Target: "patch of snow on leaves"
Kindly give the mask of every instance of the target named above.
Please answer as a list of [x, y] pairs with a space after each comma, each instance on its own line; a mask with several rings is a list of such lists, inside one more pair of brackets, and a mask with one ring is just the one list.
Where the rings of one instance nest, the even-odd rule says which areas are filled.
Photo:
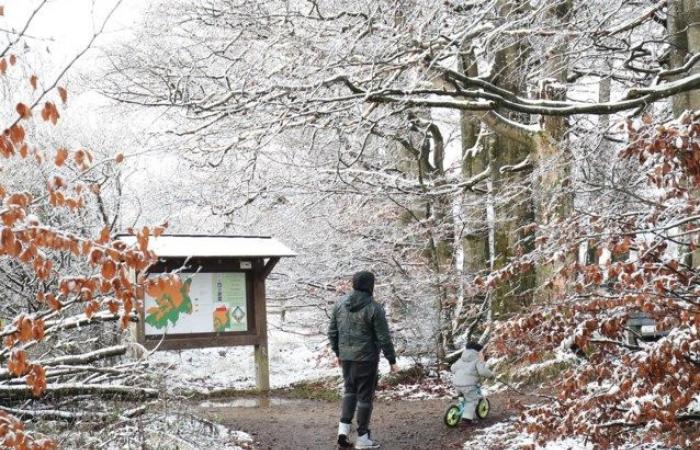
[[[516, 429], [515, 422], [511, 421], [507, 421], [497, 423], [489, 427], [485, 428], [476, 429], [470, 439], [464, 443], [463, 450], [470, 450], [476, 448], [490, 448], [502, 450], [521, 450], [524, 448], [532, 448], [536, 450], [591, 450], [594, 448], [592, 444], [584, 442], [583, 438], [568, 438], [561, 440], [549, 442], [542, 446], [536, 443], [534, 436], [520, 431]], [[656, 443], [649, 443], [641, 447], [636, 444], [622, 447], [617, 450], [667, 450], [666, 448]]]

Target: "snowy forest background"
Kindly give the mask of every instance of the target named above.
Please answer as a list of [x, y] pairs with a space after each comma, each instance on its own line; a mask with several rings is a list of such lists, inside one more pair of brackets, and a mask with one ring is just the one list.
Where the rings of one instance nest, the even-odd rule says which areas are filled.
[[[324, 336], [329, 309], [347, 289], [351, 273], [366, 268], [378, 274], [377, 299], [385, 304], [404, 368], [418, 366], [426, 377], [443, 377], [467, 340], [480, 340], [505, 380], [542, 395], [543, 403], [524, 405], [511, 427], [531, 437], [532, 447], [565, 438], [600, 448], [693, 448], [700, 444], [700, 311], [697, 244], [700, 209], [700, 2], [693, 0], [453, 0], [271, 0], [72, 2], [34, 0], [4, 4], [0, 65], [5, 136], [0, 140], [2, 215], [0, 278], [3, 346], [0, 374], [0, 437], [8, 448], [80, 447], [119, 448], [161, 436], [173, 412], [161, 404], [194, 392], [203, 397], [220, 388], [245, 388], [253, 373], [249, 365], [229, 366], [245, 349], [146, 355], [124, 334], [145, 282], [122, 279], [128, 268], [143, 268], [155, 257], [146, 250], [151, 235], [166, 232], [276, 236], [300, 255], [277, 266], [268, 284], [273, 385], [338, 374]], [[71, 26], [77, 8], [90, 16], [75, 50], [42, 36]], [[131, 228], [138, 236], [138, 248], [127, 249], [114, 236]], [[192, 419], [190, 434], [210, 424]]]

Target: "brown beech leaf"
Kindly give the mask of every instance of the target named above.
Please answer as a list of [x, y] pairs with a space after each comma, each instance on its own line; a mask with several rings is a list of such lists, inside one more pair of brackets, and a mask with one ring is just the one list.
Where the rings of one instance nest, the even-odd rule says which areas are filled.
[[36, 90], [37, 88], [38, 80], [38, 76], [36, 75], [32, 75], [30, 78], [30, 85], [32, 86], [33, 90]]
[[10, 360], [7, 366], [8, 370], [12, 375], [17, 376], [21, 376], [26, 372], [27, 368], [27, 355], [25, 351], [15, 350], [17, 351], [12, 352]]
[[20, 116], [20, 118], [25, 119], [31, 117], [31, 110], [26, 104], [22, 103], [18, 103], [16, 106], [16, 110], [17, 112]]
[[69, 153], [67, 149], [63, 148], [59, 148], [56, 153], [55, 160], [55, 165], [59, 167], [63, 165], [67, 159], [69, 155]]
[[34, 321], [34, 325], [32, 330], [33, 336], [35, 340], [39, 341], [43, 339], [45, 334], [45, 324], [44, 320], [40, 319], [38, 319]]
[[54, 103], [50, 102], [46, 102], [41, 112], [42, 119], [45, 121], [49, 121], [55, 125], [60, 117], [60, 115]]
[[25, 138], [25, 131], [23, 127], [18, 124], [14, 124], [9, 130], [10, 139], [15, 146], [16, 146], [23, 142]]
[[31, 388], [33, 396], [37, 397], [41, 396], [44, 392], [47, 386], [46, 381], [45, 369], [41, 366], [37, 364], [32, 364], [29, 368], [29, 372], [27, 376], [27, 385]]
[[105, 227], [101, 230], [99, 239], [97, 241], [98, 244], [105, 244], [109, 242], [110, 236], [110, 231], [109, 227]]
[[101, 270], [101, 274], [105, 279], [110, 280], [116, 275], [116, 270], [117, 268], [115, 262], [108, 258], [102, 266]]
[[68, 94], [66, 89], [62, 87], [57, 87], [57, 89], [61, 100], [65, 105], [67, 102]]

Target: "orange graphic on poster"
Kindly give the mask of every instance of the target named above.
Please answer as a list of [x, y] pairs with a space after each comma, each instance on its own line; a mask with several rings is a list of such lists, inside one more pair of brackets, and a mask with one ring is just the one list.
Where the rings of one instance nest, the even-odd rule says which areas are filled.
[[166, 280], [161, 279], [146, 285], [146, 293], [155, 300], [157, 306], [150, 308], [146, 311], [147, 315], [145, 321], [156, 328], [160, 329], [166, 327], [169, 321], [174, 326], [177, 322], [181, 313], [192, 314], [192, 303], [189, 294], [192, 279], [188, 279], [183, 282], [179, 278]]
[[213, 313], [213, 317], [214, 329], [217, 332], [222, 332], [226, 330], [231, 328], [231, 320], [228, 306], [222, 305], [216, 308]]

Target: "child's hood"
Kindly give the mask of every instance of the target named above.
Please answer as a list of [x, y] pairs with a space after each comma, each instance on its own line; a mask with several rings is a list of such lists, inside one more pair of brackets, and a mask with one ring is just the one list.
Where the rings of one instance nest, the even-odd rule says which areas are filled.
[[476, 350], [470, 349], [466, 349], [462, 352], [461, 359], [462, 361], [466, 362], [470, 362], [477, 361], [479, 358], [479, 354]]

